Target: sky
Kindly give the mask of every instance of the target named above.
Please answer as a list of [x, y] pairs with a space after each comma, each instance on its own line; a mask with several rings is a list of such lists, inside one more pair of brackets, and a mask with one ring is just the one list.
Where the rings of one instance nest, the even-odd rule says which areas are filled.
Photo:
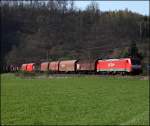
[[[128, 10], [132, 10], [131, 11], [139, 13], [143, 15], [149, 15], [149, 1], [116, 1], [108, 0], [106, 1], [96, 1], [99, 5], [100, 10], [102, 11], [117, 10], [125, 10], [123, 9], [128, 8]], [[87, 5], [91, 3], [91, 1], [75, 1], [75, 5], [76, 7], [81, 9], [85, 9]]]

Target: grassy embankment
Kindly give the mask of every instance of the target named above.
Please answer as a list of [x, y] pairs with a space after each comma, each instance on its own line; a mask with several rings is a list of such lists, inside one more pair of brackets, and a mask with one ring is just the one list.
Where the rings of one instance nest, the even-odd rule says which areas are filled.
[[17, 77], [11, 74], [2, 74], [1, 77], [1, 120], [2, 124], [40, 124], [49, 124], [53, 125], [58, 124], [64, 125], [63, 124], [101, 124], [138, 124], [140, 125], [149, 123], [148, 110], [149, 112], [149, 84], [148, 80], [131, 79], [127, 78], [125, 79], [121, 78], [103, 77], [81, 77], [59, 78], [52, 78], [30, 79], [25, 79]]

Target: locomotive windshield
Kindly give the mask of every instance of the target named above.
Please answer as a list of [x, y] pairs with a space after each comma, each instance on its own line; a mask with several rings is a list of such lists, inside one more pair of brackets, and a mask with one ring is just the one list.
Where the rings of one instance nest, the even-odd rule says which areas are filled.
[[135, 65], [141, 65], [141, 64], [140, 60], [136, 59], [131, 59], [132, 64]]

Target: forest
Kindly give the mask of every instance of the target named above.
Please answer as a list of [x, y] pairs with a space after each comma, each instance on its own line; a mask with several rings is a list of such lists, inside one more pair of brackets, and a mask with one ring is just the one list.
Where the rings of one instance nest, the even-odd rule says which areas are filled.
[[149, 52], [149, 16], [139, 14], [131, 11], [127, 9], [123, 10], [113, 11], [107, 11], [103, 12], [96, 2], [92, 2], [87, 6], [85, 10], [81, 10], [75, 7], [73, 0], [64, 0], [66, 1], [53, 0], [45, 1], [31, 0], [26, 2], [22, 1], [2, 1], [0, 5], [1, 17], [1, 64], [19, 64], [31, 62], [38, 62], [55, 60], [68, 59], [80, 59], [115, 58], [126, 57], [132, 45], [136, 44], [139, 53], [144, 64], [148, 64]]

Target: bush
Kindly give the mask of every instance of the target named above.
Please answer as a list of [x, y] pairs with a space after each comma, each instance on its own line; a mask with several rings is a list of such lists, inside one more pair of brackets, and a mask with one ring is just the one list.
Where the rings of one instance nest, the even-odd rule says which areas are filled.
[[142, 67], [142, 71], [143, 69], [142, 74], [143, 75], [149, 75], [149, 69], [148, 64], [143, 64]]

